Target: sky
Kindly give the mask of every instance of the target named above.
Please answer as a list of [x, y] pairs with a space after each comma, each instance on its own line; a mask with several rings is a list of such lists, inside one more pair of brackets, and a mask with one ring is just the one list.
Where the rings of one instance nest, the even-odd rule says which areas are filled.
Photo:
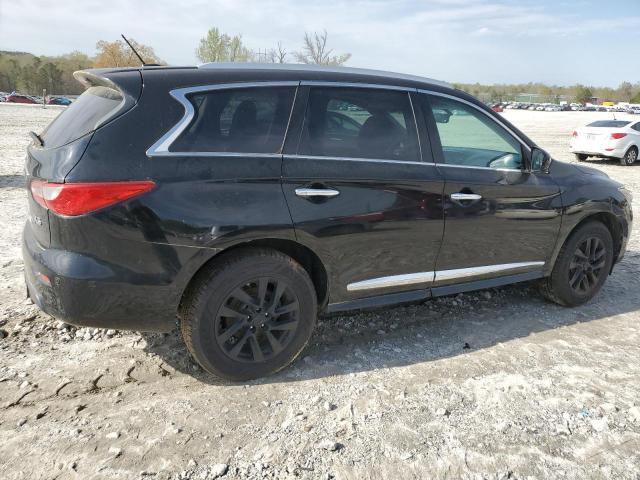
[[538, 82], [561, 85], [581, 84], [616, 87], [623, 81], [640, 82], [640, 0], [326, 0], [314, 2], [303, 0], [88, 0], [79, 1], [0, 0], [0, 50], [28, 51], [37, 55], [56, 55], [78, 50], [93, 56], [97, 40], [115, 40], [122, 33], [154, 48], [159, 57], [173, 65], [198, 64], [195, 53], [199, 40], [214, 25], [227, 34], [242, 34], [245, 45], [254, 50], [274, 47], [280, 41], [288, 51], [299, 50], [305, 31], [328, 31], [330, 46], [338, 53], [352, 53], [348, 66], [380, 69], [425, 76], [451, 82], [476, 83], [515, 83]]

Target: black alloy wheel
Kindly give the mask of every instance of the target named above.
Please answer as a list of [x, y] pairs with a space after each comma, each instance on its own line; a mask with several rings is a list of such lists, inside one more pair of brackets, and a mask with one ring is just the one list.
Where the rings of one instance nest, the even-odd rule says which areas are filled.
[[581, 242], [575, 249], [573, 258], [569, 268], [569, 283], [571, 288], [577, 293], [581, 295], [587, 294], [598, 285], [600, 276], [604, 273], [604, 268], [606, 264], [606, 251], [604, 243], [597, 237], [588, 237]]
[[248, 380], [262, 377], [275, 373], [288, 365], [300, 354], [311, 337], [317, 319], [317, 296], [314, 285], [307, 271], [295, 260], [279, 251], [259, 248], [241, 248], [219, 259], [201, 271], [186, 294], [179, 312], [182, 334], [188, 349], [197, 362], [207, 371], [219, 377], [234, 381]]
[[217, 343], [224, 353], [234, 360], [241, 362], [264, 362], [284, 350], [294, 337], [298, 327], [300, 315], [298, 299], [285, 281], [269, 277], [261, 277], [241, 285], [234, 289], [217, 312], [214, 335]]
[[611, 270], [614, 259], [614, 244], [611, 233], [603, 223], [593, 220], [578, 226], [568, 237], [557, 256], [551, 275], [540, 281], [541, 293], [548, 299], [563, 306], [574, 307], [585, 303], [593, 298], [603, 286]]

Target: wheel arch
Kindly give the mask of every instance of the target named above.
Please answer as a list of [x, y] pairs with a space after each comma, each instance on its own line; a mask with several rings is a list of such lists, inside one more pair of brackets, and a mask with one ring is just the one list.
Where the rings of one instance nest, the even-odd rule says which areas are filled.
[[557, 260], [558, 254], [562, 246], [565, 245], [574, 232], [585, 224], [594, 221], [599, 222], [605, 225], [611, 234], [614, 246], [614, 254], [612, 266], [616, 263], [619, 256], [622, 245], [622, 239], [623, 231], [621, 223], [614, 214], [610, 212], [601, 211], [588, 214], [573, 226], [564, 238], [562, 242], [559, 246], [551, 266], [551, 269]]
[[237, 243], [222, 250], [208, 259], [192, 274], [181, 294], [178, 311], [191, 290], [193, 286], [198, 282], [201, 275], [214, 264], [243, 249], [266, 248], [278, 251], [290, 257], [300, 264], [307, 271], [315, 288], [318, 301], [318, 306], [320, 310], [324, 309], [328, 301], [329, 289], [329, 276], [324, 264], [315, 252], [298, 242], [291, 240], [276, 238], [267, 238]]

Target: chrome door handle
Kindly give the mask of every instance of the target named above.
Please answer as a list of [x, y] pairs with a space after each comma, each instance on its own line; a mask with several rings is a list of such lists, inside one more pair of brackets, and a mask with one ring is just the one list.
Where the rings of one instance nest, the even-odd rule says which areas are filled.
[[300, 197], [334, 197], [340, 194], [338, 190], [326, 188], [295, 188], [295, 194]]
[[478, 200], [482, 199], [482, 196], [478, 194], [460, 193], [454, 193], [449, 196], [453, 200], [463, 201]]

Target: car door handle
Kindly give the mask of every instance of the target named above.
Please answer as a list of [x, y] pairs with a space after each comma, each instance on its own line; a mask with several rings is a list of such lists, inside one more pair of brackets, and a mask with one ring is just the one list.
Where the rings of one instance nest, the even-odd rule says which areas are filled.
[[338, 190], [327, 188], [296, 188], [295, 193], [297, 196], [305, 198], [310, 197], [334, 197], [340, 194]]
[[450, 195], [451, 200], [466, 201], [478, 200], [482, 199], [482, 196], [478, 194], [468, 193], [454, 193]]

